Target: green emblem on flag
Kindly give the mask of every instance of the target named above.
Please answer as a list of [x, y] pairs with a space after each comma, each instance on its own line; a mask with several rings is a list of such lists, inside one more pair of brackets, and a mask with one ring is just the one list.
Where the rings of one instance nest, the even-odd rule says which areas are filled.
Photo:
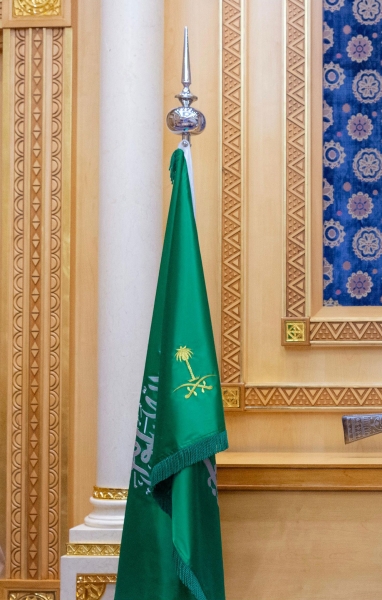
[[172, 156], [170, 169], [173, 187], [154, 308], [140, 402], [131, 476], [120, 555], [115, 600], [225, 600], [216, 473], [215, 454], [228, 448], [222, 403], [219, 375], [186, 161], [183, 151], [179, 149]]

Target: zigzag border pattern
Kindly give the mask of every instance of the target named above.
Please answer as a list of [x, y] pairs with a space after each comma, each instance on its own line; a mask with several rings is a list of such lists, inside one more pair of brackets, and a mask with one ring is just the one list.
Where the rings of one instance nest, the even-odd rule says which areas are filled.
[[328, 408], [335, 409], [362, 408], [377, 408], [380, 410], [382, 406], [382, 387], [328, 387], [310, 386], [304, 387], [290, 386], [282, 387], [262, 386], [246, 387], [245, 396], [245, 409], [257, 409], [261, 408], [265, 409], [292, 408]]
[[337, 322], [310, 322], [310, 339], [311, 343], [340, 343], [338, 342], [347, 343], [382, 343], [382, 321], [339, 321]]
[[286, 59], [286, 317], [306, 317], [306, 167], [305, 144], [306, 138], [305, 75], [306, 71], [305, 40], [305, 0], [287, 0]]
[[222, 5], [222, 267], [222, 380], [226, 383], [236, 383], [241, 381], [241, 274], [242, 262], [242, 184], [241, 127], [242, 105], [242, 43], [241, 34], [242, 0], [223, 0]]

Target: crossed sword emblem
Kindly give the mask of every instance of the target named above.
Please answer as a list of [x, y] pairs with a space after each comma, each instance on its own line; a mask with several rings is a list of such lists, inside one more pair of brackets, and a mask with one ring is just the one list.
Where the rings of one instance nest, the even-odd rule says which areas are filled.
[[185, 363], [191, 377], [187, 382], [177, 387], [174, 392], [182, 388], [187, 388], [187, 392], [184, 398], [189, 399], [192, 395], [197, 396], [197, 390], [200, 390], [203, 394], [207, 390], [212, 390], [213, 386], [207, 384], [207, 379], [211, 377], [215, 377], [214, 374], [205, 375], [201, 377], [194, 375], [192, 368], [189, 361], [193, 354], [192, 350], [185, 346], [181, 346], [181, 347], [177, 349], [175, 356], [176, 360], [180, 361]]

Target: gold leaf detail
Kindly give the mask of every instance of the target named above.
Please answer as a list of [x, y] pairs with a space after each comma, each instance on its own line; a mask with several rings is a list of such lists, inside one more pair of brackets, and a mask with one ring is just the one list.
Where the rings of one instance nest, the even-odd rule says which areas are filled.
[[13, 0], [13, 17], [38, 16], [61, 16], [61, 0]]

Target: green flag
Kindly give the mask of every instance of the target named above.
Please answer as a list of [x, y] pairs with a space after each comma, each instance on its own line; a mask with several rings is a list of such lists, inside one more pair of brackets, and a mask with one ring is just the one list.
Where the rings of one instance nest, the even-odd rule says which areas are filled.
[[217, 500], [215, 453], [225, 450], [228, 446], [223, 413], [220, 382], [205, 284], [194, 215], [189, 177], [184, 151], [178, 149], [173, 154], [170, 168], [173, 187], [154, 308], [138, 415], [138, 422], [119, 564], [115, 600], [225, 600], [221, 544], [219, 510]]

